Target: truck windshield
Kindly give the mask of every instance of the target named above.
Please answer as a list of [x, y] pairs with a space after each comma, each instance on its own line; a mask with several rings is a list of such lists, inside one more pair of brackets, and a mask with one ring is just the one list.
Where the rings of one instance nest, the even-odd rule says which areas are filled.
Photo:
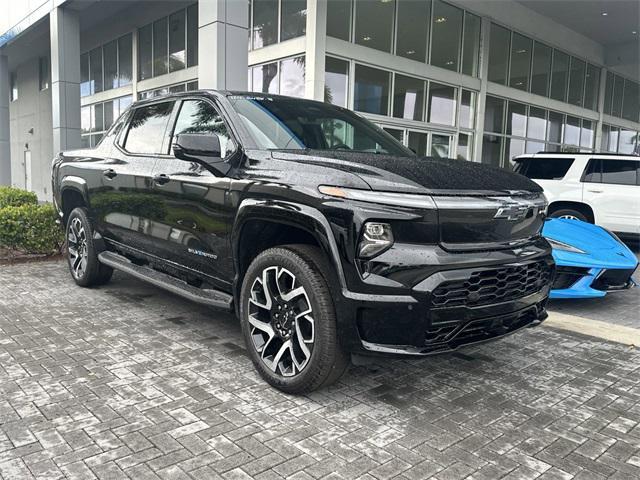
[[259, 148], [272, 150], [298, 150], [302, 149], [321, 150], [337, 150], [378, 153], [405, 156], [415, 156], [412, 152], [384, 131], [365, 119], [348, 110], [326, 104], [287, 97], [251, 96], [238, 96], [228, 97], [231, 104], [244, 123]]

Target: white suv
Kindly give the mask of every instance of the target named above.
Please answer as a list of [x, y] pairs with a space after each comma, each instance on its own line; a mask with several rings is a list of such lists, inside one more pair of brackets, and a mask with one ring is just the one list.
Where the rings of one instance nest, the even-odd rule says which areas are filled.
[[640, 234], [640, 157], [627, 155], [576, 153], [540, 153], [515, 157], [516, 171], [535, 181], [542, 187], [549, 202], [549, 217], [573, 218], [594, 223], [616, 232], [635, 235]]

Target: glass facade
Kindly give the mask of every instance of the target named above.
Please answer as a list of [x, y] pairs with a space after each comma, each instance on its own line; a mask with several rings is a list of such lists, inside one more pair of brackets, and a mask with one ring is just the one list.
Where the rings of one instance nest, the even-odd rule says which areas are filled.
[[607, 72], [604, 105], [604, 114], [622, 118], [636, 122], [640, 122], [640, 87], [639, 83], [622, 77], [611, 72]]
[[277, 94], [300, 97], [304, 97], [305, 85], [305, 56], [298, 56], [275, 62], [249, 67], [249, 91]]
[[85, 106], [81, 108], [81, 139], [83, 148], [91, 148], [96, 146], [103, 137], [106, 132], [118, 118], [131, 104], [133, 100], [131, 94], [108, 101]]
[[307, 4], [306, 0], [250, 0], [250, 37], [249, 45], [250, 49], [257, 49], [305, 35], [306, 31]]
[[81, 55], [80, 59], [81, 77], [80, 87], [82, 97], [131, 84], [132, 60], [132, 35], [128, 34]]

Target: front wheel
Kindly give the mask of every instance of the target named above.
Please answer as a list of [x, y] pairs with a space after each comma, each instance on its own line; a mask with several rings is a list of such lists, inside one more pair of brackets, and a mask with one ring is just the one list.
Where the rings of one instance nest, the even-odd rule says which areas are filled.
[[577, 210], [571, 209], [560, 209], [555, 211], [548, 216], [551, 218], [558, 218], [574, 220], [580, 220], [586, 222], [590, 222], [586, 215], [581, 212]]
[[348, 357], [341, 349], [337, 338], [335, 310], [327, 281], [322, 272], [327, 270], [325, 260], [318, 248], [305, 245], [295, 245], [268, 249], [260, 254], [249, 266], [242, 285], [240, 311], [243, 334], [251, 358], [260, 375], [271, 385], [287, 393], [302, 393], [312, 391], [332, 383], [343, 374], [348, 364]]
[[67, 223], [66, 231], [67, 245], [67, 254], [69, 269], [74, 281], [80, 286], [87, 287], [105, 284], [109, 281], [113, 273], [113, 269], [100, 263], [98, 259], [98, 253], [95, 247], [93, 236], [93, 230], [91, 222], [85, 209], [78, 207], [73, 210], [70, 214]]

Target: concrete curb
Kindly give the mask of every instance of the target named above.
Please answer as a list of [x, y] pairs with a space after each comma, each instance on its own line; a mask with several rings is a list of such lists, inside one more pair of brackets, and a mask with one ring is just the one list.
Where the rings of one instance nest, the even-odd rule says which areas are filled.
[[570, 331], [626, 345], [635, 346], [640, 346], [640, 329], [616, 325], [605, 322], [585, 318], [556, 312], [549, 312], [549, 318], [543, 322], [543, 326]]

